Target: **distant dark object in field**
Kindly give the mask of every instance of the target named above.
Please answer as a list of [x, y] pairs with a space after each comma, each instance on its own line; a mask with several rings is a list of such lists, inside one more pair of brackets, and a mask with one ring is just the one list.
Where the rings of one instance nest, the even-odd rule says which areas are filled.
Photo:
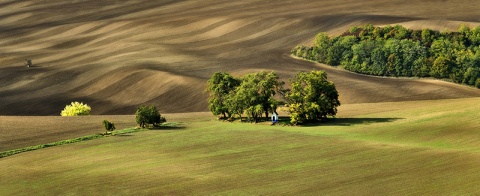
[[32, 67], [33, 66], [32, 61], [31, 59], [25, 59], [25, 65], [28, 67]]

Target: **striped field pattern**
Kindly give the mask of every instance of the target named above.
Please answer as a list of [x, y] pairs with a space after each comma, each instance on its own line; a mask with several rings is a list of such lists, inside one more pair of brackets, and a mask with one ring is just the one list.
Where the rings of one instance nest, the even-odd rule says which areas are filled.
[[[189, 1], [147, 0], [121, 1], [77, 0], [73, 1], [45, 0], [25, 1], [5, 0], [0, 2], [0, 115], [58, 115], [65, 105], [73, 101], [82, 101], [92, 106], [92, 114], [133, 114], [137, 106], [144, 104], [154, 104], [163, 112], [196, 112], [207, 111], [205, 87], [207, 79], [216, 71], [226, 71], [238, 75], [261, 70], [276, 71], [284, 81], [301, 70], [324, 69], [337, 86], [342, 103], [359, 103], [475, 97], [480, 96], [480, 91], [472, 88], [428, 79], [396, 79], [362, 76], [326, 66], [291, 58], [288, 51], [296, 45], [310, 42], [318, 32], [324, 31], [334, 34], [347, 30], [350, 26], [371, 23], [375, 25], [400, 24], [414, 28], [457, 29], [461, 23], [476, 27], [480, 21], [478, 9], [480, 3], [466, 0], [448, 1], [433, 0], [412, 2], [377, 0], [367, 2], [350, 0], [294, 1], [269, 1], [255, 0], [233, 1], [219, 0]], [[26, 58], [33, 60], [33, 67], [27, 68], [24, 64]]]

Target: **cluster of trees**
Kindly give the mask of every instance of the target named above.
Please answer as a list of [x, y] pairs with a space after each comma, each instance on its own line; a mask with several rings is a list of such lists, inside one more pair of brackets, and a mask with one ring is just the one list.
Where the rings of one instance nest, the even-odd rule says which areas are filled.
[[399, 25], [382, 27], [375, 27], [371, 24], [361, 27], [354, 27], [340, 36], [330, 37], [324, 33], [319, 33], [315, 38], [313, 46], [298, 46], [293, 49], [290, 54], [306, 59], [335, 66], [343, 65], [345, 69], [358, 73], [381, 76], [428, 77], [447, 79], [457, 83], [462, 83], [475, 86], [480, 89], [480, 26], [472, 29], [462, 24], [458, 32], [442, 32], [428, 29], [418, 30], [411, 30]]
[[282, 90], [283, 83], [279, 82], [276, 73], [261, 71], [263, 72], [254, 73], [246, 75], [240, 78], [236, 78], [225, 72], [216, 72], [208, 81], [207, 89], [210, 93], [209, 104], [210, 111], [215, 115], [223, 115], [223, 118], [230, 118], [236, 115], [241, 117], [245, 112], [249, 119], [258, 122], [263, 113], [268, 119], [268, 114], [276, 110], [276, 108], [279, 102], [273, 98], [277, 92], [281, 92]]
[[339, 105], [338, 94], [333, 83], [327, 80], [327, 74], [322, 71], [314, 71], [307, 73], [301, 72], [290, 80], [292, 89], [283, 89], [284, 82], [280, 82], [278, 77], [275, 72], [261, 72], [248, 74], [242, 77], [236, 78], [229, 74], [224, 72], [220, 72], [214, 73], [207, 83], [207, 91], [211, 93], [208, 101], [210, 111], [215, 115], [222, 115], [224, 119], [229, 119], [239, 115], [240, 119], [245, 113], [250, 121], [258, 122], [264, 113], [267, 119], [269, 113], [275, 112], [278, 106], [284, 102], [274, 98], [278, 93], [287, 103], [288, 109], [291, 114], [291, 123], [296, 124], [325, 119], [328, 116], [335, 116]]

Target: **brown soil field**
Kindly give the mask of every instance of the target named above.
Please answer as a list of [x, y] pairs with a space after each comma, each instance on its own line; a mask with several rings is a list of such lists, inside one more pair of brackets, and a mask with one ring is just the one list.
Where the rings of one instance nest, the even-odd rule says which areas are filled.
[[[372, 24], [377, 25], [400, 24], [410, 27], [456, 30], [461, 23], [476, 27], [480, 22], [479, 2], [460, 0], [453, 1], [437, 0], [411, 1], [388, 0], [356, 1], [352, 0], [294, 1], [262, 1], [258, 0], [230, 1], [207, 0], [203, 1], [96, 1], [92, 0], [74, 1], [42, 0], [30, 1], [5, 0], [0, 2], [0, 115], [18, 115], [25, 116], [58, 115], [65, 105], [73, 101], [81, 101], [91, 105], [93, 115], [132, 114], [140, 104], [155, 104], [162, 113], [197, 112], [207, 111], [205, 87], [207, 79], [216, 71], [226, 71], [238, 75], [261, 70], [276, 71], [285, 82], [300, 70], [325, 69], [338, 88], [342, 103], [364, 103], [474, 97], [480, 96], [480, 90], [440, 81], [425, 79], [397, 79], [372, 77], [355, 74], [322, 65], [291, 58], [288, 52], [297, 44], [310, 42], [317, 33], [322, 31], [337, 34], [355, 25]], [[23, 64], [26, 57], [33, 60], [33, 67], [28, 68]]]

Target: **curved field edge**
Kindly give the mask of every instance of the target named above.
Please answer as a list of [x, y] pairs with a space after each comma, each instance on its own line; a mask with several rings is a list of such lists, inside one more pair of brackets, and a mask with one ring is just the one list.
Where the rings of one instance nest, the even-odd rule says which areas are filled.
[[177, 194], [183, 195], [196, 194], [206, 195], [217, 194], [254, 195], [265, 194], [372, 194], [376, 193], [401, 195], [409, 194], [478, 194], [480, 190], [476, 182], [480, 181], [480, 169], [477, 164], [480, 159], [479, 118], [480, 98], [448, 100], [378, 103], [348, 104], [340, 106], [337, 118], [331, 122], [318, 126], [290, 127], [221, 122], [212, 118], [196, 117], [185, 118], [185, 127], [179, 130], [139, 132], [126, 137], [111, 137], [38, 150], [0, 159], [1, 173], [0, 178], [1, 194]]

